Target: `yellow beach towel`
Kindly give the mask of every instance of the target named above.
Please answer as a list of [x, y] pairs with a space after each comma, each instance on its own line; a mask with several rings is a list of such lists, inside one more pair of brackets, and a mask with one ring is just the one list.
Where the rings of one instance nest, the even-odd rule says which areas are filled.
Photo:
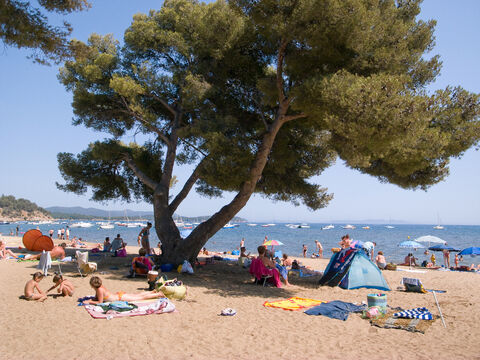
[[292, 311], [303, 309], [318, 305], [327, 301], [322, 301], [313, 299], [309, 299], [296, 297], [293, 297], [285, 300], [276, 301], [272, 302], [266, 301], [262, 306], [268, 307], [279, 308]]

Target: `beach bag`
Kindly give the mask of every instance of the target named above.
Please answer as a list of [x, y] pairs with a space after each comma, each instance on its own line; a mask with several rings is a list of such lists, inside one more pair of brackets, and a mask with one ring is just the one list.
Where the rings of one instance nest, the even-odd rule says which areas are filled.
[[185, 260], [182, 265], [181, 272], [187, 272], [185, 273], [193, 274], [193, 269], [190, 263], [186, 260]]
[[175, 279], [171, 280], [165, 280], [162, 276], [157, 283], [157, 289], [161, 291], [167, 298], [172, 299], [181, 300], [185, 298], [187, 292], [187, 288], [182, 282]]

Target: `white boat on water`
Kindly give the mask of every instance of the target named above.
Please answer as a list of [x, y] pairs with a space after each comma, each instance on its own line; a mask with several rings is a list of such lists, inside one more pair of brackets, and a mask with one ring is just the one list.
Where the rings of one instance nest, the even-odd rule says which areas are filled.
[[225, 229], [238, 227], [240, 225], [228, 223], [226, 224], [225, 224], [223, 228], [225, 228]]
[[444, 226], [440, 225], [437, 225], [433, 227], [433, 229], [442, 230], [444, 229]]
[[384, 227], [388, 229], [392, 229], [395, 227], [393, 226], [388, 225]]
[[102, 229], [113, 229], [115, 227], [114, 224], [108, 223], [102, 223], [98, 226]]
[[247, 226], [251, 226], [252, 227], [257, 226], [257, 224], [253, 223], [249, 223], [251, 224], [247, 224]]
[[332, 224], [322, 227], [322, 230], [327, 230], [334, 229], [335, 226]]
[[88, 222], [77, 222], [70, 225], [71, 228], [89, 228], [93, 226], [93, 224]]
[[355, 229], [355, 226], [351, 225], [352, 224], [348, 224], [344, 226], [341, 227], [344, 229]]

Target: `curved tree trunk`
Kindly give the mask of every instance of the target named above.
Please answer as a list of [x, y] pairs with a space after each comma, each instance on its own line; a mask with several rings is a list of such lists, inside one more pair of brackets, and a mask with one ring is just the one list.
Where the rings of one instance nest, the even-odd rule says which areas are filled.
[[249, 171], [249, 178], [242, 184], [238, 193], [230, 203], [224, 206], [207, 220], [196, 227], [188, 237], [184, 239], [181, 238], [179, 231], [173, 220], [173, 213], [169, 213], [168, 209], [168, 205], [164, 196], [159, 196], [154, 198], [154, 208], [155, 226], [157, 234], [162, 243], [162, 250], [161, 263], [181, 264], [185, 259], [193, 263], [197, 257], [199, 252], [210, 238], [234, 217], [247, 203], [254, 191], [257, 183], [260, 178], [266, 164], [276, 136], [284, 122], [282, 115], [279, 115], [268, 131], [264, 136], [260, 147]]

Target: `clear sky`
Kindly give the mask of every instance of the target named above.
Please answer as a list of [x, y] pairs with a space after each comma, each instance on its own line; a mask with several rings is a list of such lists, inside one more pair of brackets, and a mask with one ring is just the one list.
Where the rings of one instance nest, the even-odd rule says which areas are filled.
[[[26, 198], [43, 207], [56, 206], [79, 206], [118, 210], [122, 209], [151, 210], [151, 205], [144, 203], [127, 204], [120, 202], [96, 203], [89, 200], [89, 196], [79, 196], [57, 190], [55, 182], [63, 182], [57, 167], [56, 155], [60, 152], [77, 153], [85, 149], [88, 143], [105, 136], [87, 129], [71, 125], [72, 111], [70, 104], [72, 99], [57, 79], [58, 68], [37, 65], [26, 59], [26, 52], [11, 48], [2, 47], [0, 51], [0, 149], [1, 159], [0, 194]], [[253, 221], [329, 222], [337, 220], [358, 221], [372, 219], [399, 220], [411, 223], [480, 224], [480, 152], [471, 149], [460, 159], [451, 160], [450, 176], [445, 181], [430, 188], [427, 192], [403, 190], [393, 185], [379, 183], [375, 178], [352, 171], [339, 162], [312, 181], [326, 187], [335, 195], [328, 208], [312, 212], [304, 206], [296, 207], [288, 203], [272, 202], [256, 194], [238, 215]], [[437, 19], [436, 46], [432, 54], [440, 54], [443, 64], [441, 75], [431, 89], [460, 85], [469, 91], [480, 92], [478, 21], [480, 17], [480, 1], [425, 0], [422, 6], [421, 19]], [[85, 42], [90, 33], [113, 34], [118, 39], [122, 39], [124, 30], [130, 25], [133, 14], [159, 8], [161, 1], [92, 0], [92, 10], [64, 17], [74, 26], [74, 37]], [[181, 216], [211, 215], [234, 196], [227, 193], [223, 199], [206, 199], [192, 193], [178, 209]], [[188, 169], [176, 168], [175, 172], [181, 181], [189, 175]]]

